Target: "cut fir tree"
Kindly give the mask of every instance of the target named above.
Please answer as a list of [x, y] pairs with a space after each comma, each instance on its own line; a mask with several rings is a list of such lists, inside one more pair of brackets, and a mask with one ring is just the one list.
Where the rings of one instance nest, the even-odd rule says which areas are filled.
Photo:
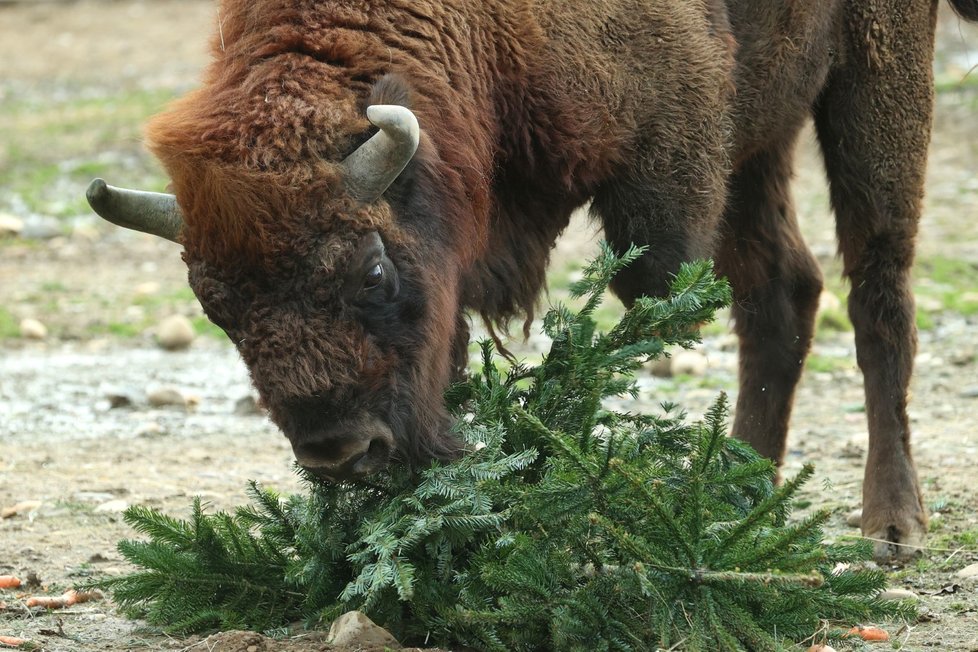
[[608, 397], [637, 394], [634, 372], [669, 346], [695, 344], [699, 326], [730, 301], [729, 289], [706, 262], [685, 265], [674, 280], [669, 298], [641, 298], [608, 333], [599, 332], [592, 317], [613, 274], [642, 254], [638, 248], [619, 258], [606, 246], [571, 291], [584, 304], [578, 311], [556, 305], [542, 323], [553, 344], [540, 365], [503, 364], [489, 343], [483, 343], [483, 370], [450, 390], [445, 398], [458, 417], [456, 429], [469, 451], [460, 460], [414, 472], [396, 469], [361, 483], [331, 484], [307, 476], [308, 493], [283, 497], [252, 484], [252, 506], [208, 515], [196, 500], [189, 520], [175, 519], [146, 508], [130, 508], [125, 519], [149, 540], [120, 542], [120, 552], [140, 570], [101, 583], [129, 613], [176, 632], [221, 628], [273, 629], [299, 619], [325, 624], [346, 610], [359, 609], [406, 641], [468, 646], [488, 650], [784, 650], [820, 632], [842, 636], [826, 624], [911, 617], [911, 606], [877, 599], [886, 579], [880, 570], [833, 570], [872, 555], [868, 545], [825, 545], [821, 531], [827, 512], [789, 522], [791, 501], [812, 472], [811, 466], [776, 488], [772, 464], [726, 434], [727, 401], [722, 395], [701, 422], [689, 423], [677, 406], [663, 405], [660, 414], [623, 413], [606, 407]]

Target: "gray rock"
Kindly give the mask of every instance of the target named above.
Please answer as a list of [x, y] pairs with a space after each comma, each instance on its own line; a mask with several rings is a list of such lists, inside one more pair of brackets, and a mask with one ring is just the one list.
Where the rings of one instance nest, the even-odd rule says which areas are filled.
[[114, 499], [102, 503], [95, 507], [93, 511], [96, 513], [120, 513], [125, 511], [129, 505], [127, 501], [122, 499]]
[[64, 235], [64, 230], [60, 221], [50, 216], [34, 215], [27, 218], [24, 222], [24, 226], [20, 233], [21, 237], [27, 239], [44, 240], [48, 240]]
[[846, 522], [847, 526], [855, 528], [859, 528], [861, 526], [862, 514], [862, 509], [854, 509], [847, 514], [846, 518]]
[[156, 330], [156, 340], [161, 347], [167, 350], [178, 350], [185, 349], [190, 346], [196, 335], [192, 324], [188, 318], [182, 315], [173, 315], [161, 321]]
[[672, 376], [672, 359], [662, 356], [652, 362], [649, 368], [650, 373], [654, 376], [662, 378], [667, 378]]
[[688, 350], [684, 349], [675, 353], [671, 359], [671, 376], [683, 375], [694, 376], [701, 376], [705, 374], [709, 366], [708, 360], [703, 354], [696, 351]]
[[161, 425], [155, 422], [148, 422], [141, 425], [136, 429], [135, 434], [136, 437], [151, 439], [162, 437], [166, 434]]
[[955, 577], [967, 579], [974, 578], [978, 578], [978, 563], [973, 563], [963, 568], [956, 573], [955, 572]]
[[122, 388], [114, 387], [105, 387], [102, 392], [108, 404], [108, 409], [113, 409], [132, 406], [136, 401], [137, 392]]
[[147, 400], [149, 404], [155, 407], [161, 407], [176, 406], [186, 408], [189, 404], [184, 394], [175, 388], [171, 387], [160, 387], [147, 392]]
[[358, 611], [350, 611], [337, 618], [332, 624], [327, 639], [327, 643], [334, 646], [345, 646], [368, 649], [377, 648], [381, 649], [386, 648], [400, 649], [402, 645], [386, 630], [378, 626], [364, 614]]
[[238, 399], [235, 403], [234, 410], [234, 414], [241, 416], [254, 416], [261, 415], [264, 413], [255, 397], [249, 394]]
[[900, 601], [901, 600], [919, 600], [919, 597], [913, 592], [906, 589], [895, 588], [893, 589], [888, 589], [882, 592], [878, 596], [879, 599], [884, 600]]

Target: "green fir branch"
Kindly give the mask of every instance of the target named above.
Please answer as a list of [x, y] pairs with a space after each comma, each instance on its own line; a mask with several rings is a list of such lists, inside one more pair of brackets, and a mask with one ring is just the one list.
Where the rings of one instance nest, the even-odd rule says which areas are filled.
[[[673, 281], [670, 297], [638, 299], [609, 332], [600, 332], [592, 317], [615, 273], [646, 252], [636, 247], [619, 257], [605, 244], [571, 291], [583, 307], [555, 306], [542, 322], [554, 345], [539, 364], [499, 364], [491, 342], [481, 343], [483, 368], [446, 392], [446, 403], [459, 417], [456, 429], [469, 453], [451, 464], [436, 463], [419, 471], [393, 470], [365, 482], [336, 485], [303, 475], [308, 491], [288, 497], [251, 483], [249, 506], [212, 514], [196, 499], [186, 521], [136, 506], [126, 511], [125, 519], [146, 541], [120, 541], [119, 552], [138, 570], [100, 582], [126, 611], [176, 632], [228, 627], [268, 630], [301, 619], [324, 625], [348, 609], [362, 609], [408, 644], [421, 642], [493, 650], [783, 650], [813, 635], [824, 623], [912, 617], [912, 605], [879, 601], [886, 574], [857, 568], [872, 552], [866, 544], [826, 545], [821, 541], [825, 511], [792, 522], [791, 501], [812, 472], [810, 466], [780, 487], [773, 486], [774, 468], [742, 442], [726, 437], [728, 404], [722, 395], [699, 423], [690, 423], [676, 406], [664, 404], [660, 415], [616, 412], [604, 401], [613, 396], [637, 395], [634, 373], [670, 346], [692, 346], [700, 326], [730, 300], [730, 289], [706, 261], [683, 266]], [[835, 571], [839, 562], [855, 564], [849, 570]]]

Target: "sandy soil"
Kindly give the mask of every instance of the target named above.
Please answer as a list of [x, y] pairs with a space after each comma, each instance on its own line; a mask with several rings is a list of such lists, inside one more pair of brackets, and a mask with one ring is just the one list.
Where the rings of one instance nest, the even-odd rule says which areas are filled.
[[[93, 325], [141, 311], [153, 318], [173, 312], [199, 316], [199, 307], [184, 296], [152, 306], [135, 300], [146, 293], [178, 296], [186, 275], [175, 245], [97, 225], [65, 239], [5, 242], [0, 250], [0, 304], [18, 318], [40, 316], [56, 335], [43, 342], [8, 340], [0, 350], [0, 509], [28, 501], [34, 504], [0, 522], [0, 574], [37, 575], [42, 586], [31, 590], [59, 592], [81, 578], [126, 570], [114, 543], [132, 535], [119, 514], [127, 503], [159, 507], [178, 516], [186, 513], [191, 495], [201, 495], [218, 509], [243, 503], [245, 482], [252, 478], [285, 491], [295, 488], [288, 443], [261, 414], [236, 412], [237, 400], [252, 394], [246, 372], [228, 343], [199, 336], [189, 351], [170, 353], [155, 348], [150, 331], [133, 338], [93, 335]], [[978, 442], [973, 427], [978, 400], [978, 321], [933, 306], [934, 327], [922, 333], [912, 403], [916, 458], [933, 518], [933, 546], [920, 561], [892, 570], [891, 585], [912, 590], [922, 601], [921, 621], [889, 628], [895, 642], [910, 650], [978, 650], [978, 582], [955, 577], [957, 570], [978, 560], [978, 492], [973, 479]], [[128, 88], [187, 88], [193, 86], [216, 15], [207, 1], [0, 3], [0, 97], [81, 97]], [[813, 460], [819, 471], [804, 497], [816, 507], [832, 507], [831, 538], [858, 534], [844, 523], [846, 512], [858, 506], [866, 442], [861, 387], [850, 333], [821, 333], [813, 354], [836, 362], [829, 370], [807, 372], [799, 392], [791, 434], [788, 473]], [[978, 264], [978, 229], [973, 222], [978, 202], [978, 142], [973, 99], [965, 92], [942, 94], [932, 152], [926, 217], [921, 236], [921, 256], [939, 255]], [[176, 639], [119, 616], [109, 601], [94, 602], [47, 614], [20, 610], [18, 592], [0, 592], [10, 608], [0, 612], [0, 634], [23, 636], [44, 650], [284, 650], [249, 633], [227, 633], [211, 639]], [[644, 377], [640, 409], [668, 398], [701, 412], [720, 389], [735, 389], [735, 355], [728, 337], [708, 336], [702, 349], [711, 367], [707, 377], [682, 381]], [[809, 137], [799, 151], [798, 202], [810, 243], [828, 270], [836, 269], [832, 224], [815, 149]], [[967, 46], [978, 47], [978, 33], [945, 18], [942, 35], [943, 70], [954, 76]], [[579, 220], [558, 246], [555, 267], [585, 256], [596, 239], [591, 228]], [[152, 407], [146, 393], [169, 385], [194, 398], [192, 407]], [[287, 649], [326, 650], [320, 639], [292, 640]], [[127, 405], [113, 407], [113, 396], [127, 396]]]

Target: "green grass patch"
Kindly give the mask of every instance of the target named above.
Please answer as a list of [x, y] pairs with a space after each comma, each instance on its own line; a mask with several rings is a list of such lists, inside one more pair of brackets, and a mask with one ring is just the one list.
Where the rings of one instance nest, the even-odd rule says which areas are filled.
[[915, 294], [919, 297], [931, 300], [930, 304], [938, 304], [939, 308], [926, 311], [918, 309], [918, 312], [936, 312], [941, 310], [953, 312], [965, 316], [972, 316], [978, 314], [978, 262], [937, 256], [920, 260], [916, 265], [914, 286]]
[[169, 306], [180, 305], [190, 303], [196, 304], [197, 300], [192, 290], [189, 286], [183, 285], [161, 293], [142, 294], [135, 296], [132, 300], [133, 305], [137, 305], [149, 309], [154, 309]]
[[40, 287], [41, 291], [47, 293], [63, 293], [68, 291], [68, 287], [59, 281], [48, 281], [42, 283]]
[[974, 94], [978, 101], [978, 74], [969, 74], [964, 76], [947, 74], [939, 76], [935, 81], [935, 89], [938, 95], [943, 95], [961, 93]]
[[5, 339], [20, 338], [20, 330], [18, 321], [15, 316], [4, 307], [0, 306], [0, 340]]
[[936, 322], [933, 316], [929, 313], [919, 309], [916, 313], [915, 318], [916, 327], [918, 331], [932, 331], [936, 326]]
[[957, 532], [953, 532], [945, 531], [932, 538], [931, 546], [935, 548], [950, 549], [964, 549], [969, 551], [978, 549], [978, 528], [972, 528]]
[[[968, 317], [978, 315], [978, 263], [973, 261], [937, 256], [918, 259], [913, 272], [913, 293], [917, 297], [916, 326], [919, 331], [931, 331], [937, 326], [937, 314], [948, 312]], [[826, 290], [840, 299], [840, 306], [821, 310], [818, 315], [817, 334], [851, 332], [853, 327], [848, 315], [845, 298], [848, 293], [847, 282], [839, 276], [837, 269], [826, 270]], [[810, 362], [809, 367], [820, 365], [818, 361]]]
[[90, 325], [86, 330], [92, 335], [103, 336], [108, 335], [123, 338], [134, 338], [139, 336], [149, 327], [149, 323], [145, 322], [138, 323], [110, 321], [112, 322], [97, 322]]
[[227, 341], [227, 334], [219, 327], [214, 324], [204, 315], [191, 317], [191, 322], [197, 335], [217, 339], [221, 341]]
[[844, 307], [837, 309], [827, 309], [820, 312], [818, 316], [817, 332], [852, 332], [853, 326]]
[[56, 501], [54, 506], [58, 509], [67, 511], [73, 514], [84, 515], [91, 515], [95, 513], [94, 511], [96, 506], [94, 503], [86, 502], [75, 500], [66, 499]]
[[157, 164], [142, 146], [141, 130], [146, 120], [174, 97], [172, 91], [126, 91], [114, 96], [65, 100], [26, 101], [14, 97], [0, 101], [0, 112], [5, 116], [0, 128], [0, 177], [5, 180], [5, 198], [19, 198], [30, 211], [62, 217], [88, 212], [83, 190], [94, 176], [104, 176], [133, 186], [162, 191], [167, 179]]
[[819, 373], [836, 373], [852, 369], [854, 365], [854, 361], [849, 357], [828, 356], [815, 354], [811, 354], [807, 357], [805, 365], [807, 370]]

